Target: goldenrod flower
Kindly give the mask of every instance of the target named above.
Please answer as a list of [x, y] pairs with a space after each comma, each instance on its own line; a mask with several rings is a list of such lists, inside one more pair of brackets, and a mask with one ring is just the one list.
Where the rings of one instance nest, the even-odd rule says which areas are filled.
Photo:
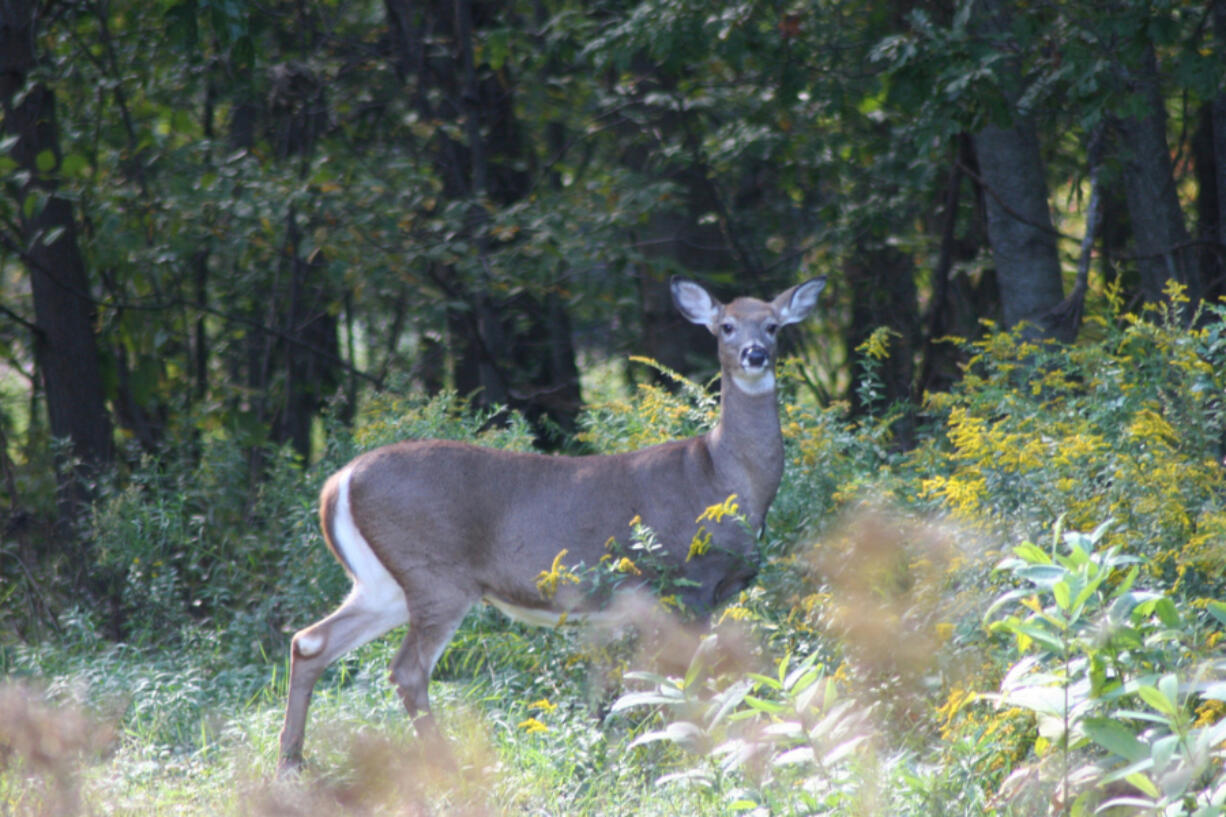
[[687, 562], [696, 556], [703, 556], [709, 549], [712, 537], [711, 533], [707, 531], [705, 527], [699, 527], [692, 539], [690, 544], [689, 551], [686, 557]]
[[536, 580], [538, 590], [544, 598], [553, 598], [561, 584], [565, 582], [578, 583], [581, 579], [574, 571], [562, 564], [562, 560], [567, 553], [568, 549], [562, 549], [555, 557], [549, 570], [540, 572]]
[[520, 722], [517, 727], [531, 733], [541, 733], [550, 731], [549, 727], [533, 716]]
[[739, 511], [739, 507], [737, 501], [737, 494], [731, 494], [721, 503], [709, 506], [696, 518], [695, 522], [700, 523], [706, 520], [710, 520], [718, 524], [722, 522], [726, 516], [735, 516]]

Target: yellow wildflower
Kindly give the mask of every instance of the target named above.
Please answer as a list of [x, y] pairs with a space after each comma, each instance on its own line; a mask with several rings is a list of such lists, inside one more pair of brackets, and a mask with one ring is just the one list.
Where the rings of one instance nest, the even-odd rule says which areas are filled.
[[549, 570], [540, 572], [536, 580], [538, 590], [544, 598], [553, 598], [561, 584], [566, 582], [573, 583], [578, 583], [581, 579], [573, 570], [562, 564], [562, 560], [567, 553], [568, 549], [562, 549], [555, 557]]
[[737, 494], [731, 494], [721, 503], [709, 506], [695, 519], [696, 523], [700, 523], [706, 520], [711, 520], [717, 524], [722, 523], [725, 517], [730, 516], [735, 516], [739, 511], [739, 507], [737, 503]]
[[613, 568], [617, 571], [623, 573], [632, 573], [636, 575], [642, 575], [642, 572], [632, 560], [624, 556], [614, 563]]
[[549, 727], [533, 716], [520, 722], [517, 727], [531, 733], [541, 733], [549, 731]]
[[688, 563], [693, 557], [704, 555], [709, 549], [712, 537], [711, 533], [707, 531], [705, 527], [700, 526], [691, 541], [686, 560]]
[[856, 347], [857, 352], [875, 360], [883, 360], [889, 357], [889, 343], [891, 335], [901, 337], [900, 333], [886, 326], [878, 326], [868, 338]]

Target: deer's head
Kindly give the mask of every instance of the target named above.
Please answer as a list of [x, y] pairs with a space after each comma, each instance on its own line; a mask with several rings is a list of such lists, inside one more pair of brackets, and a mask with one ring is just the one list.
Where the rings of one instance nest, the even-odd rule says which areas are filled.
[[774, 369], [778, 332], [781, 327], [801, 321], [813, 311], [826, 281], [825, 277], [815, 278], [790, 288], [769, 302], [749, 297], [738, 298], [727, 304], [720, 303], [700, 285], [686, 278], [674, 277], [670, 283], [674, 304], [687, 320], [706, 327], [717, 337], [721, 370], [725, 383], [731, 382], [744, 393], [754, 395], [772, 393], [775, 386]]

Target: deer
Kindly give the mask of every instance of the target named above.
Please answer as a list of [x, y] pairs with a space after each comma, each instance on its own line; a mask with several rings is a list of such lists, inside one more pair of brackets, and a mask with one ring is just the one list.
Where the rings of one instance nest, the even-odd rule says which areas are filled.
[[[749, 585], [758, 571], [757, 540], [783, 476], [785, 454], [776, 394], [775, 362], [779, 329], [802, 321], [814, 311], [826, 277], [817, 277], [791, 287], [768, 302], [744, 296], [723, 304], [693, 280], [675, 277], [669, 282], [673, 303], [686, 320], [705, 327], [717, 338], [721, 380], [718, 420], [707, 433], [623, 453], [571, 456], [500, 450], [447, 440], [407, 440], [363, 453], [332, 475], [320, 491], [320, 520], [326, 544], [352, 581], [351, 591], [334, 612], [292, 636], [287, 705], [280, 740], [281, 770], [300, 767], [311, 692], [324, 669], [339, 656], [408, 623], [408, 629], [390, 667], [390, 677], [420, 738], [443, 741], [428, 704], [428, 683], [435, 665], [468, 611], [483, 600], [515, 619], [546, 626], [598, 616], [607, 599], [597, 592], [544, 592], [540, 577], [561, 563], [594, 566], [635, 519], [653, 530], [670, 566], [683, 576], [680, 603], [702, 616]], [[739, 518], [701, 519], [705, 511], [735, 496]], [[700, 556], [691, 552], [696, 536], [706, 543]]]

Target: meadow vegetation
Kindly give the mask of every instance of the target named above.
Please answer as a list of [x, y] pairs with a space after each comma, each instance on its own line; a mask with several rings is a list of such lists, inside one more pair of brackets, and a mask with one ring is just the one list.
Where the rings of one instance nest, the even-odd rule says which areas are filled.
[[[656, 603], [636, 602], [634, 634], [525, 629], [487, 608], [472, 612], [440, 663], [430, 694], [455, 754], [454, 769], [423, 755], [385, 674], [398, 639], [382, 639], [339, 661], [319, 685], [309, 727], [306, 769], [286, 780], [273, 777], [290, 633], [332, 606], [348, 588], [316, 530], [314, 485], [356, 452], [403, 437], [446, 437], [527, 449], [533, 433], [521, 419], [473, 411], [452, 394], [424, 401], [382, 395], [364, 405], [356, 428], [329, 427], [325, 454], [306, 467], [278, 450], [259, 496], [236, 494], [245, 457], [224, 435], [208, 441], [199, 460], [151, 460], [96, 504], [91, 535], [122, 582], [131, 638], [119, 645], [101, 636], [103, 612], [57, 600], [44, 637], [0, 648], [0, 814], [301, 814], [1198, 815], [1226, 814], [1226, 591], [1226, 309], [1206, 307], [1215, 320], [1186, 322], [1176, 286], [1165, 305], [1131, 316], [1117, 302], [1077, 346], [1033, 342], [1022, 332], [991, 331], [963, 344], [971, 359], [951, 392], [928, 395], [917, 416], [919, 445], [903, 451], [892, 434], [905, 408], [876, 402], [878, 365], [891, 355], [890, 336], [880, 331], [866, 341], [859, 395], [871, 410], [854, 421], [845, 406], [815, 403], [798, 360], [781, 367], [781, 407], [789, 464], [762, 543], [761, 577], [703, 630]], [[700, 431], [715, 418], [715, 394], [687, 380], [676, 391], [650, 384], [587, 409], [574, 445], [584, 450], [615, 451]], [[649, 556], [651, 531], [629, 525], [619, 570]]]

